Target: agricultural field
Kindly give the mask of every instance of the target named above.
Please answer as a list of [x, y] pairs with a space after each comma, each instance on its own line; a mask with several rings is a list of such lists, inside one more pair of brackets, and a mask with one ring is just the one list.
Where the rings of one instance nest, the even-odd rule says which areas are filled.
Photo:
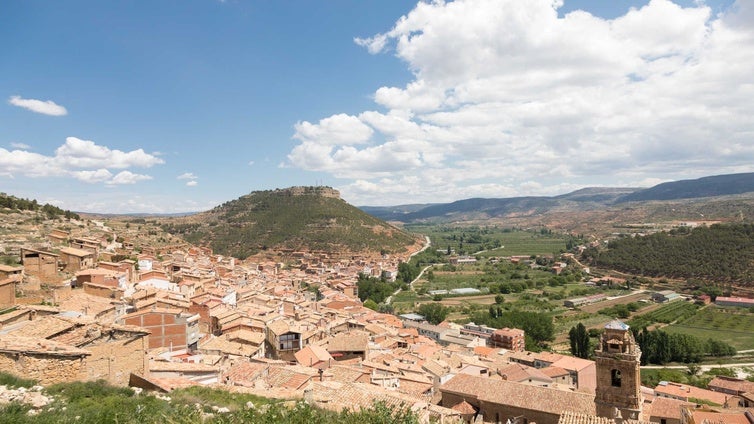
[[676, 323], [663, 328], [666, 332], [687, 334], [706, 339], [711, 338], [725, 342], [740, 350], [754, 349], [754, 314], [731, 308], [722, 308], [711, 305], [698, 311], [694, 314]]
[[637, 328], [649, 327], [657, 323], [668, 324], [694, 316], [699, 306], [685, 301], [677, 300], [652, 311], [635, 317], [627, 324]]
[[432, 244], [436, 249], [446, 251], [450, 249], [453, 254], [476, 255], [483, 257], [503, 256], [542, 255], [551, 256], [566, 249], [569, 236], [554, 233], [547, 230], [536, 231], [494, 227], [457, 227], [430, 225], [407, 225], [406, 230], [426, 235], [430, 237]]

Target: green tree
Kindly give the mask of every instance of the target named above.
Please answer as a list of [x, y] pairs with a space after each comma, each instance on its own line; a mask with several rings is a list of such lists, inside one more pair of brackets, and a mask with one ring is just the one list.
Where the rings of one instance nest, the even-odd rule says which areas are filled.
[[590, 340], [589, 335], [584, 325], [580, 322], [569, 331], [569, 339], [571, 352], [574, 356], [585, 359], [589, 357], [590, 353]]
[[427, 321], [432, 324], [438, 324], [445, 320], [450, 311], [450, 309], [444, 306], [439, 303], [431, 302], [433, 303], [425, 303], [419, 306], [416, 311], [417, 314], [424, 316]]

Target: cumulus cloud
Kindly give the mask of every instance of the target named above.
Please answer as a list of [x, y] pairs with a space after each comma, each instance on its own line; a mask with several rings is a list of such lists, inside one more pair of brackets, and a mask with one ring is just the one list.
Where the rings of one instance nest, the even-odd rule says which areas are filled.
[[186, 182], [186, 186], [191, 187], [197, 186], [198, 184], [199, 183], [195, 180], [191, 180], [191, 181]]
[[104, 146], [97, 145], [92, 141], [79, 139], [75, 137], [67, 137], [65, 144], [57, 148], [55, 157], [62, 165], [72, 167], [93, 167], [104, 166], [112, 168], [120, 169], [132, 167], [150, 167], [157, 164], [163, 164], [165, 161], [155, 155], [146, 153], [143, 149], [139, 149], [128, 152], [117, 150], [112, 150]]
[[138, 174], [133, 173], [129, 171], [121, 171], [111, 179], [106, 182], [106, 184], [111, 185], [117, 185], [134, 184], [138, 182], [152, 179], [152, 177], [148, 175]]
[[8, 99], [9, 104], [16, 106], [38, 113], [53, 116], [62, 116], [67, 115], [67, 111], [65, 107], [61, 106], [50, 100], [45, 101], [34, 99], [25, 99], [17, 96], [12, 96]]
[[16, 142], [12, 142], [11, 141], [10, 146], [15, 149], [27, 150], [31, 149], [31, 146], [24, 143]]
[[187, 172], [178, 176], [177, 179], [182, 180], [188, 179], [191, 180], [199, 178], [194, 174], [189, 172]]
[[14, 144], [15, 150], [0, 149], [0, 175], [12, 176], [21, 175], [34, 178], [43, 177], [69, 177], [87, 183], [105, 183], [109, 185], [131, 184], [153, 178], [151, 176], [132, 173], [128, 171], [123, 171], [114, 176], [110, 169], [121, 169], [137, 167], [148, 168], [158, 164], [163, 164], [164, 160], [152, 154], [146, 153], [141, 149], [125, 152], [98, 145], [91, 141], [83, 140], [73, 137], [68, 137], [63, 145], [58, 147], [53, 156], [28, 151], [25, 145]]
[[110, 180], [113, 176], [111, 172], [106, 169], [98, 169], [100, 170], [88, 171], [75, 171], [71, 174], [77, 179], [84, 182], [91, 183], [95, 183], [104, 182]]
[[[287, 166], [328, 173], [345, 180], [340, 192], [350, 201], [365, 204], [417, 201], [440, 201], [477, 196], [546, 195], [589, 185], [623, 185], [629, 182], [679, 179], [719, 173], [753, 171], [754, 158], [754, 48], [754, 27], [750, 26], [754, 2], [740, 0], [727, 10], [714, 14], [704, 3], [685, 8], [668, 0], [653, 0], [614, 19], [605, 19], [580, 10], [558, 15], [562, 2], [547, 0], [460, 0], [421, 2], [386, 32], [354, 40], [373, 54], [392, 50], [414, 75], [404, 87], [386, 86], [375, 89], [374, 102], [379, 109], [322, 118], [318, 123], [298, 122], [293, 138], [300, 142], [289, 151]], [[420, 188], [406, 187], [415, 180]]]

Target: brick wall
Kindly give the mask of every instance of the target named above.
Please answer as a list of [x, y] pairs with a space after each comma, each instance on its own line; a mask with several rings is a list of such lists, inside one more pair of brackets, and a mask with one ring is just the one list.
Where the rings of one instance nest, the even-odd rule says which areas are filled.
[[135, 325], [150, 330], [149, 345], [149, 349], [164, 347], [172, 347], [172, 349], [183, 349], [187, 347], [187, 326], [184, 319], [177, 320], [174, 314], [154, 312], [127, 318], [123, 321], [127, 325]]

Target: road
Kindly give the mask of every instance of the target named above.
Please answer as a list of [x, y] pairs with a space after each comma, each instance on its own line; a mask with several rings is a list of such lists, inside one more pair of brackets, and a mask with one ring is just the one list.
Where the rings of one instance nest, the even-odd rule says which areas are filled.
[[[409, 260], [414, 256], [428, 249], [431, 245], [431, 241], [429, 237], [425, 235], [426, 242], [423, 248], [413, 253], [409, 256]], [[419, 280], [423, 276], [424, 272], [432, 266], [431, 264], [422, 269], [418, 276], [413, 280], [409, 284], [409, 286], [412, 290], [413, 283]], [[400, 287], [385, 300], [385, 304], [387, 305], [391, 304], [393, 296], [398, 295], [401, 291]]]

